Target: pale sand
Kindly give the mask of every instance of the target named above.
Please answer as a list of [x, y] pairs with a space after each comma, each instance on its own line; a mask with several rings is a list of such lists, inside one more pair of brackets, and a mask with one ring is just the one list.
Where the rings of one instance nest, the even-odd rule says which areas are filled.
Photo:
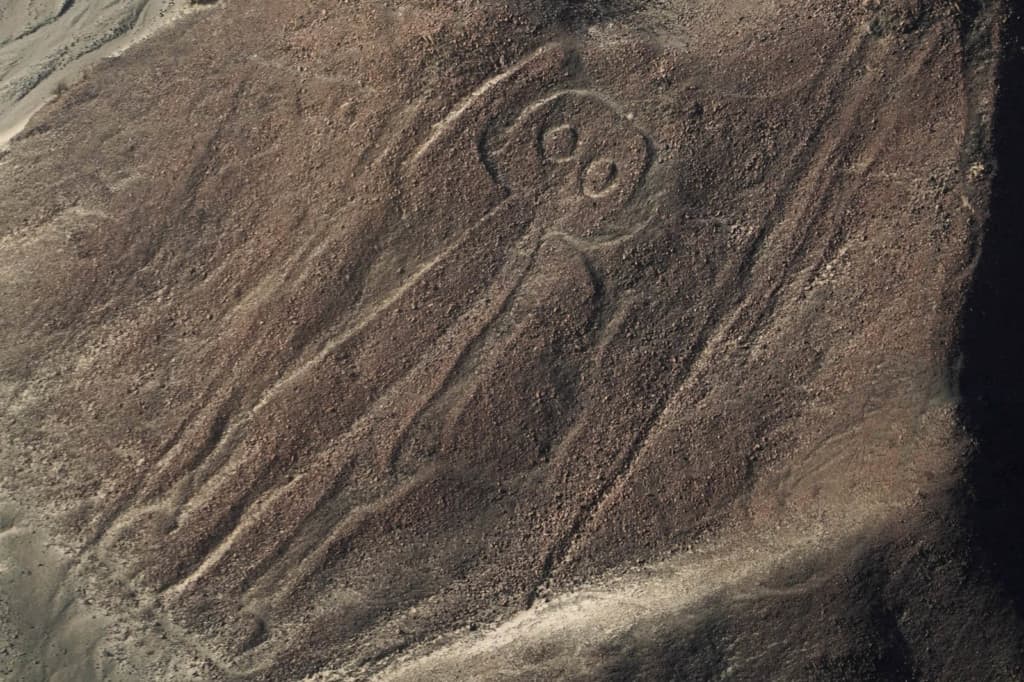
[[201, 679], [206, 677], [200, 665], [183, 651], [167, 647], [162, 632], [135, 623], [121, 605], [105, 603], [89, 577], [83, 576], [80, 557], [53, 542], [29, 514], [7, 502], [0, 502], [0, 679], [21, 681], [80, 682], [158, 679], [154, 675], [166, 673], [176, 679]]
[[6, 0], [0, 4], [0, 148], [25, 128], [32, 115], [63, 87], [76, 81], [86, 69], [100, 60], [115, 55], [200, 6], [192, 6], [188, 0], [120, 0], [113, 2], [87, 2], [83, 0]]

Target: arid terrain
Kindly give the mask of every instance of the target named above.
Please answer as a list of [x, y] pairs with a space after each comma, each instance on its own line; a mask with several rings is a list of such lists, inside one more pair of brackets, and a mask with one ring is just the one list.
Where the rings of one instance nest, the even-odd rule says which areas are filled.
[[11, 140], [0, 152], [0, 678], [16, 680], [1024, 680], [1024, 565], [1017, 523], [1022, 514], [1020, 305], [1024, 29], [1014, 3], [928, 0], [352, 0], [180, 2], [16, 0], [0, 9], [0, 126]]

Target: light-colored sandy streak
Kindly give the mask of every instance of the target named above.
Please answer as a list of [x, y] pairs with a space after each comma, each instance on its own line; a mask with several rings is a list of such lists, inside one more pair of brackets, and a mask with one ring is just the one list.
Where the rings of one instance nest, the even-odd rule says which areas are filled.
[[85, 69], [104, 58], [115, 56], [186, 14], [203, 6], [190, 4], [189, 0], [118, 0], [103, 2], [84, 0], [4, 0], [0, 5], [0, 148], [25, 128], [32, 115], [64, 86], [78, 79]]
[[117, 605], [105, 602], [102, 584], [83, 575], [80, 556], [56, 543], [43, 531], [41, 521], [11, 504], [9, 492], [0, 488], [0, 679], [24, 682], [126, 682], [145, 679], [198, 679], [204, 665], [189, 649], [164, 647], [161, 634], [139, 620], [136, 614]]
[[[840, 527], [815, 525], [780, 534], [730, 538], [728, 545], [710, 546], [671, 558], [651, 567], [633, 571], [599, 586], [562, 595], [521, 613], [488, 631], [411, 651], [396, 660], [376, 679], [393, 681], [437, 679], [458, 680], [550, 679], [557, 670], [574, 679], [599, 666], [603, 645], [644, 625], [663, 621], [699, 623], [705, 611], [703, 605], [717, 596], [729, 599], [747, 599], [772, 590], [759, 584], [788, 562], [815, 555], [871, 527], [882, 516], [880, 509], [861, 509]], [[308, 677], [306, 682], [351, 679], [357, 671], [337, 670]]]

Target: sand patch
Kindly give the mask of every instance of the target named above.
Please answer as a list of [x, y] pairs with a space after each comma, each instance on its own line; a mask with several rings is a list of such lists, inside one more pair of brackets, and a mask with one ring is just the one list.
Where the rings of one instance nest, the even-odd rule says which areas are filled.
[[199, 672], [192, 664], [171, 661], [179, 655], [163, 646], [160, 634], [137, 626], [124, 611], [118, 615], [102, 604], [102, 598], [88, 581], [80, 578], [80, 566], [74, 555], [55, 544], [34, 520], [12, 505], [0, 502], [0, 678], [19, 681], [84, 682], [153, 679], [153, 670], [172, 671], [177, 679], [188, 679]]
[[118, 54], [133, 44], [195, 9], [189, 0], [121, 0], [117, 2], [94, 3], [72, 0], [61, 2], [38, 0], [14, 0], [0, 7], [0, 146], [5, 145], [26, 126], [31, 116], [47, 101], [80, 77], [84, 70], [101, 59]]

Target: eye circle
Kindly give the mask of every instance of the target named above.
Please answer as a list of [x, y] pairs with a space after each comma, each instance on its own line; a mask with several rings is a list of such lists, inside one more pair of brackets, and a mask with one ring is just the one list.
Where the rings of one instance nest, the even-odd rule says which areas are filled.
[[576, 150], [578, 139], [577, 131], [567, 123], [547, 129], [543, 134], [541, 140], [541, 146], [544, 157], [554, 161], [564, 161], [570, 159]]
[[598, 158], [589, 163], [583, 172], [582, 181], [582, 190], [588, 197], [599, 197], [605, 195], [615, 187], [618, 177], [618, 168], [614, 161], [606, 158]]

